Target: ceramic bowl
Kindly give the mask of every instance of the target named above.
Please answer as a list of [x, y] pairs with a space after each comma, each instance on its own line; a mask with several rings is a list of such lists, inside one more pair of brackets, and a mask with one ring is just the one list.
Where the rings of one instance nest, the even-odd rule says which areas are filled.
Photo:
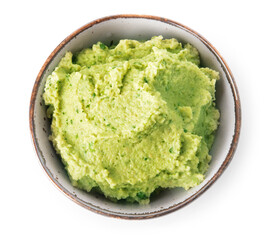
[[[89, 23], [75, 31], [59, 44], [45, 62], [40, 71], [35, 82], [32, 93], [30, 107], [30, 128], [36, 152], [43, 168], [54, 184], [68, 197], [76, 203], [94, 212], [113, 217], [129, 219], [142, 219], [156, 217], [173, 211], [181, 208], [194, 200], [209, 188], [219, 177], [224, 171], [231, 160], [236, 149], [240, 131], [241, 117], [240, 102], [237, 88], [232, 74], [228, 66], [215, 48], [204, 38], [199, 34], [187, 27], [174, 21], [159, 17], [139, 15], [118, 15], [103, 18]], [[50, 126], [49, 121], [46, 116], [46, 107], [42, 99], [42, 95], [46, 78], [54, 69], [67, 51], [76, 52], [93, 44], [99, 41], [109, 45], [112, 39], [115, 43], [121, 39], [126, 39], [147, 40], [156, 35], [161, 35], [165, 38], [175, 38], [184, 43], [188, 42], [195, 46], [198, 50], [201, 56], [202, 66], [206, 66], [212, 68], [220, 73], [221, 78], [217, 83], [216, 90], [217, 106], [221, 113], [220, 123], [214, 144], [211, 150], [212, 160], [204, 181], [198, 186], [186, 191], [181, 188], [169, 189], [164, 191], [152, 199], [150, 205], [129, 204], [121, 202], [111, 202], [104, 197], [93, 192], [87, 193], [72, 186], [61, 161], [48, 138], [50, 134]]]

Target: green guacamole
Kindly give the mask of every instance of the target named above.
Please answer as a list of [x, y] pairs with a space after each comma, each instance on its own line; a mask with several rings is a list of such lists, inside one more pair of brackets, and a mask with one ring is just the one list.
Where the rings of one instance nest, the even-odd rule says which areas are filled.
[[100, 42], [74, 55], [68, 51], [47, 80], [43, 97], [48, 109], [48, 115], [52, 120], [51, 127], [52, 133], [50, 138], [56, 150], [60, 155], [73, 185], [88, 192], [94, 189], [101, 192], [110, 199], [115, 200], [125, 199], [130, 202], [148, 203], [150, 196], [156, 189], [181, 187], [187, 190], [201, 183], [208, 168], [211, 158], [209, 151], [212, 145], [220, 114], [215, 105], [215, 84], [219, 77], [219, 73], [208, 68], [200, 67], [200, 60], [198, 50], [189, 44], [182, 45], [175, 39], [164, 39], [160, 36], [144, 42], [133, 40], [122, 40], [115, 46], [107, 46]]

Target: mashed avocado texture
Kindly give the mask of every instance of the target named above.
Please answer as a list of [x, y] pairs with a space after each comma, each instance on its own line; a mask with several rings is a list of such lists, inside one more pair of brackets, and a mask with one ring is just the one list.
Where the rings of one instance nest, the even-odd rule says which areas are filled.
[[48, 107], [48, 116], [52, 118], [51, 128], [52, 132], [50, 138], [56, 150], [60, 155], [73, 185], [81, 189], [88, 191], [95, 189], [102, 192], [105, 196], [113, 200], [125, 199], [132, 202], [147, 203], [152, 192], [159, 188], [168, 188], [181, 187], [187, 190], [201, 183], [207, 170], [211, 158], [209, 151], [214, 139], [214, 133], [218, 126], [219, 112], [215, 106], [215, 84], [219, 77], [218, 71], [200, 67], [200, 58], [197, 50], [189, 44], [182, 45], [175, 39], [164, 39], [160, 36], [144, 42], [133, 40], [122, 40], [115, 46], [109, 47], [100, 42], [74, 55], [70, 52], [66, 53], [59, 64], [48, 78], [45, 85], [44, 100]]

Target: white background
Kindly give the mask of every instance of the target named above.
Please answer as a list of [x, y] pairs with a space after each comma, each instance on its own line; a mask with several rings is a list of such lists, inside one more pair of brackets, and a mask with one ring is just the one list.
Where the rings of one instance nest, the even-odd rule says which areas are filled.
[[[154, 239], [270, 239], [270, 153], [269, 127], [270, 123], [270, 17], [268, 1], [212, 1], [208, 0], [192, 1], [163, 1], [149, 1], [145, 0], [125, 1], [118, 0], [86, 1], [75, 0], [71, 1], [0, 1], [0, 76], [1, 80], [0, 91], [1, 114], [0, 123], [0, 182], [1, 186], [0, 209], [0, 239]], [[201, 34], [213, 44], [225, 59], [233, 72], [239, 89], [242, 106], [242, 127], [239, 145], [233, 160], [221, 178], [203, 195], [188, 206], [173, 213], [156, 219], [136, 221], [119, 220], [95, 214], [75, 204], [55, 188], [41, 168], [30, 138], [28, 119], [29, 104], [31, 92], [35, 79], [43, 63], [56, 46], [69, 34], [86, 23], [101, 17], [122, 13], [148, 14], [169, 18], [188, 26]]]

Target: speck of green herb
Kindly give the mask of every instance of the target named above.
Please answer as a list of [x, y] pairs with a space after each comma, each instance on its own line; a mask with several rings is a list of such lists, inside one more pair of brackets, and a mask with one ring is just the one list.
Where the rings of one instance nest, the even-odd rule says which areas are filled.
[[86, 105], [86, 108], [89, 108], [90, 106], [90, 104]]
[[65, 115], [65, 112], [62, 112], [63, 115]]
[[110, 123], [105, 126], [108, 126], [108, 128], [111, 124]]
[[102, 43], [100, 43], [100, 48], [104, 50], [106, 49], [106, 45]]
[[135, 129], [136, 127], [137, 126], [133, 125], [132, 128]]
[[170, 153], [173, 153], [173, 148], [172, 146], [169, 150]]
[[73, 124], [73, 120], [71, 118], [70, 123]]
[[172, 123], [172, 119], [170, 119], [168, 123], [168, 124]]
[[184, 129], [184, 132], [187, 133], [187, 131], [188, 130]]
[[82, 120], [79, 121], [82, 122]]
[[76, 109], [76, 112], [79, 113], [79, 111], [80, 110]]
[[72, 63], [76, 63], [77, 59], [77, 58], [74, 54], [72, 57]]
[[94, 144], [95, 143], [91, 142], [89, 144], [89, 150], [92, 152], [96, 151], [94, 150], [96, 149], [93, 149]]
[[112, 128], [111, 126], [112, 130], [116, 130], [116, 128], [112, 126]]
[[147, 199], [148, 198], [145, 193], [141, 192], [138, 192], [137, 195], [138, 198], [142, 200]]
[[146, 77], [144, 77], [144, 82], [147, 83], [148, 83], [148, 81]]
[[72, 84], [69, 85], [72, 86]]
[[78, 134], [76, 134], [76, 139], [78, 139]]
[[92, 96], [95, 97], [96, 95], [94, 92]]
[[144, 160], [148, 160], [148, 157], [144, 157]]

